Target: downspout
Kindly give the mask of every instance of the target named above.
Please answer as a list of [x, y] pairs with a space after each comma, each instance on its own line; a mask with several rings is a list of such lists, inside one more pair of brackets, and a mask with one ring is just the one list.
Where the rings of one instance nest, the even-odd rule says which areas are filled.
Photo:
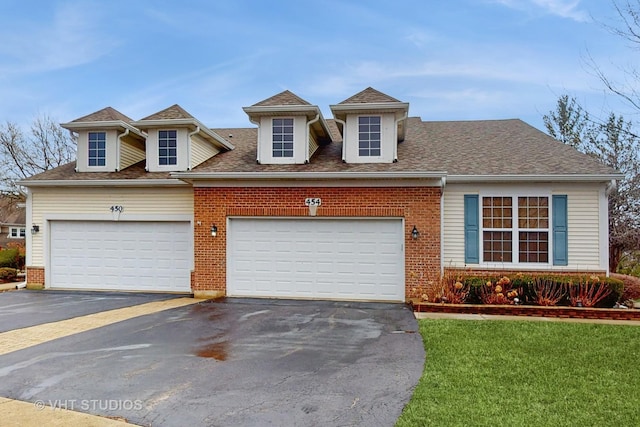
[[306, 164], [309, 163], [310, 157], [310, 152], [309, 148], [310, 140], [310, 126], [318, 121], [320, 117], [320, 114], [318, 113], [315, 118], [308, 122], [307, 123], [306, 134], [305, 155], [305, 159], [304, 163]]
[[120, 149], [121, 147], [121, 139], [129, 135], [130, 131], [127, 127], [124, 133], [120, 134], [117, 138], [116, 155], [116, 166], [115, 170], [117, 173], [120, 169], [121, 153]]
[[[394, 146], [393, 161], [394, 163], [398, 161], [398, 154], [397, 156], [398, 148], [398, 123], [403, 120], [407, 120], [408, 114], [406, 111], [403, 116], [400, 118], [395, 120], [394, 123], [394, 131], [395, 141]], [[405, 127], [405, 133], [406, 131], [406, 125]]]
[[334, 121], [343, 125], [343, 133], [342, 137], [343, 141], [342, 154], [342, 161], [346, 163], [346, 135], [347, 133], [346, 122], [341, 120], [337, 118], [334, 118]]
[[441, 191], [440, 200], [440, 246], [441, 268], [441, 276], [444, 277], [444, 267], [445, 269], [444, 260], [444, 250], [445, 250], [444, 246], [445, 242], [444, 233], [444, 192], [446, 184], [446, 177], [442, 177], [441, 182], [440, 193]]
[[188, 134], [188, 138], [187, 145], [188, 143], [187, 149], [188, 165], [187, 170], [191, 170], [191, 138], [197, 134], [200, 133], [200, 129], [201, 130], [199, 125], [197, 125], [195, 130], [192, 132]]
[[260, 156], [261, 136], [261, 129], [260, 122], [258, 122], [249, 117], [249, 121], [257, 126], [257, 144], [256, 157], [256, 161], [259, 165], [260, 163]]

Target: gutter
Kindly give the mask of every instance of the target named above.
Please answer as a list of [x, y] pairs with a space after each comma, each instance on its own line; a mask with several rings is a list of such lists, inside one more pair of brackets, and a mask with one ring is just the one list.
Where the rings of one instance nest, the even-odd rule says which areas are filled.
[[188, 155], [187, 153], [188, 160], [187, 158], [188, 165], [188, 169], [186, 170], [190, 170], [192, 169], [191, 162], [192, 158], [191, 153], [191, 148], [192, 142], [191, 138], [199, 133], [200, 133], [200, 126], [196, 126], [196, 129], [188, 134], [188, 139], [187, 141], [188, 145], [187, 149]]
[[469, 183], [514, 182], [603, 182], [625, 178], [623, 174], [569, 174], [547, 175], [528, 174], [524, 175], [516, 174], [507, 174], [505, 175], [447, 175], [447, 179], [449, 183]]
[[168, 186], [183, 186], [189, 184], [181, 180], [169, 178], [164, 178], [160, 179], [120, 179], [98, 180], [49, 180], [19, 181], [18, 184], [29, 188], [34, 187], [145, 187]]
[[171, 177], [183, 180], [191, 181], [200, 180], [316, 180], [325, 180], [329, 179], [340, 180], [356, 180], [360, 179], [375, 180], [402, 179], [442, 179], [448, 175], [444, 172], [437, 171], [437, 172], [335, 172], [203, 172], [199, 173], [189, 172], [175, 172], [171, 173]]

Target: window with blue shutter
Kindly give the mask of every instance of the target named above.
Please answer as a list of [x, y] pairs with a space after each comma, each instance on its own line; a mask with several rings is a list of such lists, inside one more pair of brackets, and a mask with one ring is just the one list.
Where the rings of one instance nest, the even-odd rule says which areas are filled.
[[552, 199], [553, 225], [553, 265], [565, 266], [568, 265], [568, 243], [567, 196], [565, 195], [554, 195]]
[[479, 263], [479, 195], [464, 195], [464, 213], [465, 235], [465, 263], [470, 264], [475, 264]]

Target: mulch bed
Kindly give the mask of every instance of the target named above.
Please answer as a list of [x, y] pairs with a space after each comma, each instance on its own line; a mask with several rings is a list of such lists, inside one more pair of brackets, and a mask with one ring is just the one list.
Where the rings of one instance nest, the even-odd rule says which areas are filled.
[[640, 310], [636, 309], [624, 309], [586, 308], [555, 306], [546, 307], [540, 306], [510, 305], [487, 305], [465, 304], [449, 304], [437, 303], [415, 302], [409, 302], [415, 312], [457, 313], [466, 314], [506, 315], [519, 316], [549, 317], [562, 318], [595, 319], [620, 320], [640, 320]]

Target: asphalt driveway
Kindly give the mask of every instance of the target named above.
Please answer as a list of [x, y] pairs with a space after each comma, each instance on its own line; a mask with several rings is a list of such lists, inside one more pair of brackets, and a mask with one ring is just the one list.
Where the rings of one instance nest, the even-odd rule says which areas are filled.
[[[296, 425], [327, 426], [350, 425], [391, 426], [399, 416], [422, 372], [425, 354], [412, 311], [401, 304], [235, 299], [208, 301], [142, 316], [0, 356], [0, 396], [113, 417], [123, 417], [133, 424], [159, 426]], [[5, 297], [18, 292], [0, 294], [0, 313], [12, 298]]]

